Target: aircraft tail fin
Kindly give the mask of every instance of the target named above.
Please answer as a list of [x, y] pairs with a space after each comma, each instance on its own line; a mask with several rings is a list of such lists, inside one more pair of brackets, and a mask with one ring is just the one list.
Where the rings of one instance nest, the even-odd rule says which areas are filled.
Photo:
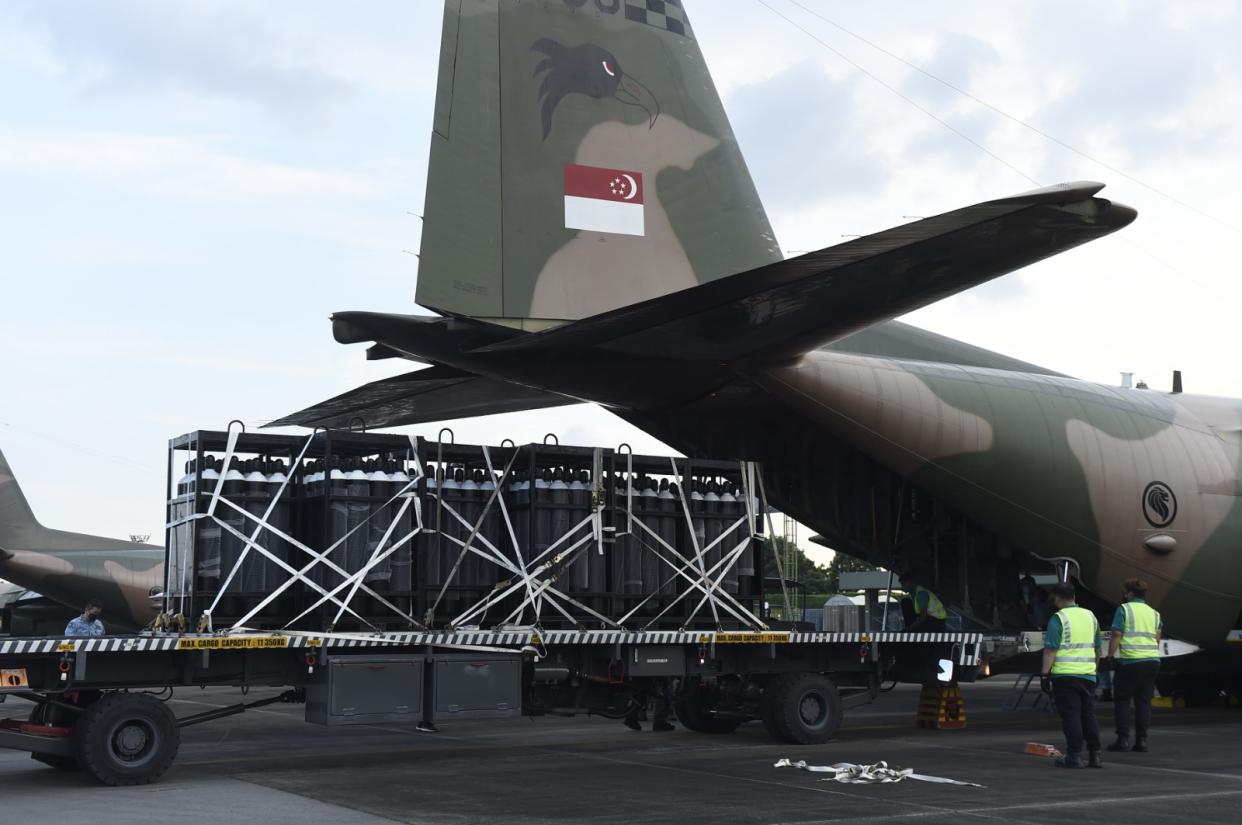
[[4, 548], [18, 546], [17, 536], [41, 529], [20, 487], [4, 454], [0, 450], [0, 554], [4, 553]]
[[647, 300], [780, 260], [781, 253], [680, 0], [599, 2], [494, 0], [448, 0], [445, 11], [416, 298], [419, 304], [449, 315], [465, 316], [535, 331]]

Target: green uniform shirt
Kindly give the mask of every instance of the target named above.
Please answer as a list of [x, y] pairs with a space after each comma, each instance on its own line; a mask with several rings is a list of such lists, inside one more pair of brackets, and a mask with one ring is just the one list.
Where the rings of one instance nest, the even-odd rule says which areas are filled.
[[[1044, 649], [1059, 650], [1061, 643], [1063, 631], [1059, 615], [1054, 614], [1049, 620], [1044, 637]], [[1094, 683], [1098, 680], [1095, 674], [1080, 674], [1076, 675], [1058, 674], [1056, 678], [1080, 678]], [[1096, 655], [1100, 655], [1102, 651], [1101, 639], [1097, 635], [1096, 644]]]

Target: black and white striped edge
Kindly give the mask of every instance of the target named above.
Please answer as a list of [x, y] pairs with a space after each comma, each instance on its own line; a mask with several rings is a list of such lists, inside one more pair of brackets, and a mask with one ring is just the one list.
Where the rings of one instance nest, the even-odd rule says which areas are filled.
[[[738, 632], [686, 631], [662, 631], [636, 632], [613, 630], [581, 631], [574, 630], [520, 631], [469, 630], [461, 631], [397, 632], [371, 636], [289, 635], [287, 649], [326, 646], [334, 649], [402, 645], [460, 646], [591, 645], [692, 644], [737, 643]], [[262, 633], [222, 637], [198, 635], [174, 636], [125, 636], [78, 639], [17, 638], [0, 640], [0, 655], [70, 652], [118, 652], [135, 653], [177, 650], [180, 640], [221, 638], [238, 639], [267, 638]], [[963, 645], [959, 664], [972, 665], [978, 662], [978, 648], [984, 636], [976, 633], [896, 633], [792, 632], [779, 644], [906, 643], [949, 643]]]

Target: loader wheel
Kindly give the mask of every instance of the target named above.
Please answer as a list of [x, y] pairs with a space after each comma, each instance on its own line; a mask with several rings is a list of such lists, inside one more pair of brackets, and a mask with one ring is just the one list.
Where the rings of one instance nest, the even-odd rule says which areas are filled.
[[830, 740], [840, 725], [842, 717], [842, 707], [836, 686], [826, 675], [811, 673], [795, 673], [780, 676], [770, 682], [764, 697], [764, 722], [770, 733], [778, 734], [781, 740], [796, 744], [818, 744]]
[[736, 718], [725, 718], [712, 716], [709, 691], [699, 682], [688, 686], [674, 704], [677, 719], [689, 730], [699, 733], [712, 734], [725, 734], [734, 732], [741, 724], [743, 720]]
[[89, 708], [78, 722], [74, 732], [77, 759], [82, 768], [103, 784], [114, 786], [148, 784], [160, 777], [171, 764], [179, 749], [180, 733], [174, 716], [164, 703], [146, 694], [108, 693]]
[[786, 683], [801, 674], [781, 674], [770, 678], [764, 688], [760, 704], [760, 715], [765, 729], [771, 739], [780, 742], [788, 742], [792, 741], [782, 727], [777, 712], [777, 707], [779, 699], [785, 689]]

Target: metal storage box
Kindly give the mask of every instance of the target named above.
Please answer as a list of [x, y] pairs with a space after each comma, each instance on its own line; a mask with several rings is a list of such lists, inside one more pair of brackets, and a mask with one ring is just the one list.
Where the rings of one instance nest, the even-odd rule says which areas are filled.
[[307, 685], [306, 721], [327, 725], [357, 724], [381, 722], [417, 722], [421, 717], [423, 694], [424, 657], [420, 655], [348, 656], [329, 660], [320, 681]]
[[826, 605], [823, 612], [824, 630], [830, 632], [843, 632], [852, 633], [861, 632], [864, 628], [864, 620], [865, 608], [861, 606], [843, 605]]
[[520, 656], [494, 653], [436, 654], [432, 663], [434, 678], [434, 718], [438, 720], [447, 719], [495, 719], [520, 716], [521, 702], [521, 678], [522, 662]]

